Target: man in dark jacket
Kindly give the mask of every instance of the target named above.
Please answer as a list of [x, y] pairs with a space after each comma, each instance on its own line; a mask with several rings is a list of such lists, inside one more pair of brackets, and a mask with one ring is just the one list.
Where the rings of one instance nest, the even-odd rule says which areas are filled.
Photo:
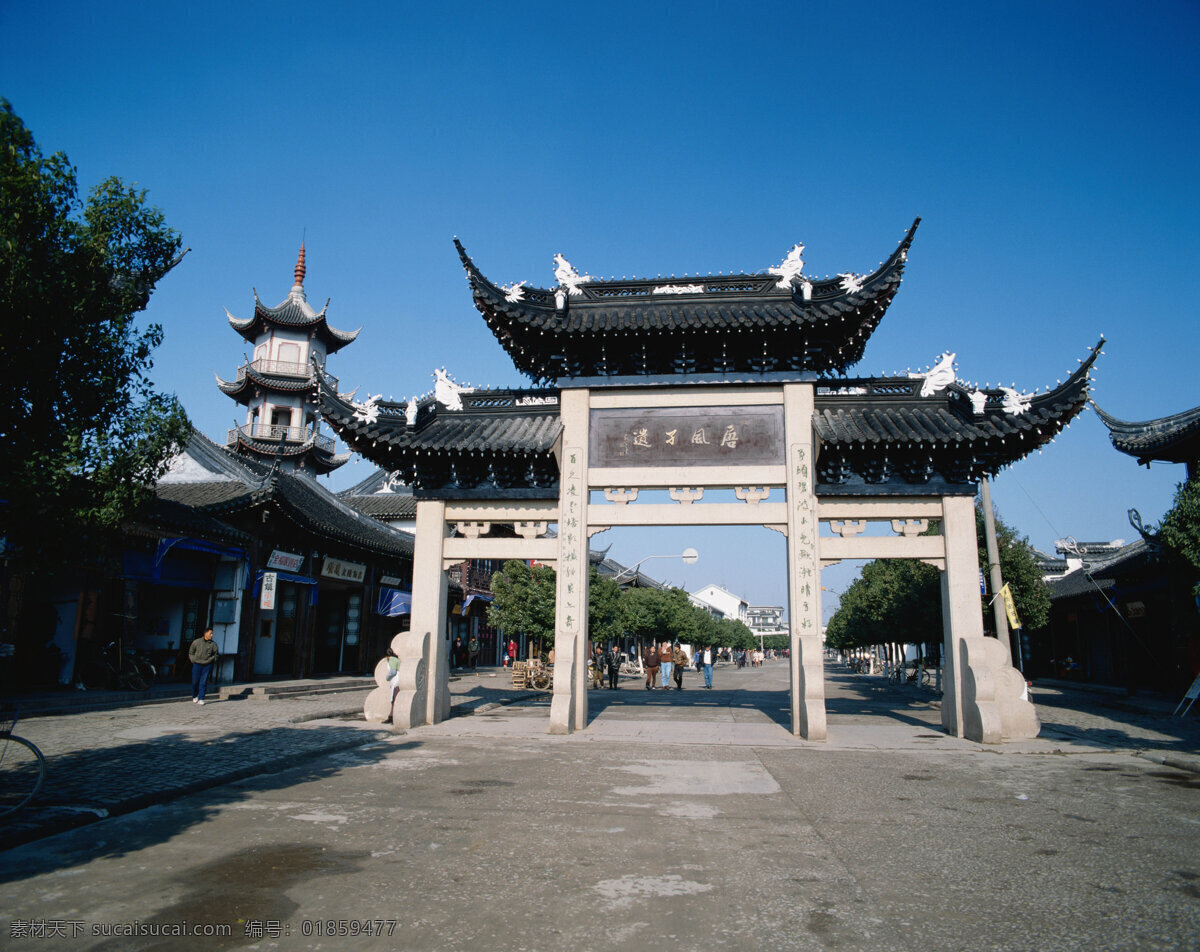
[[652, 640], [644, 652], [643, 661], [646, 673], [646, 690], [653, 690], [658, 674], [660, 662], [659, 657], [659, 648]]
[[213, 665], [219, 656], [218, 648], [213, 642], [213, 630], [210, 628], [205, 631], [202, 638], [196, 639], [191, 643], [189, 650], [189, 659], [192, 665], [192, 682], [193, 702], [201, 706], [205, 704], [206, 687]]
[[618, 684], [621, 662], [621, 653], [617, 644], [614, 643], [607, 654], [606, 659], [609, 684], [609, 689], [620, 689]]

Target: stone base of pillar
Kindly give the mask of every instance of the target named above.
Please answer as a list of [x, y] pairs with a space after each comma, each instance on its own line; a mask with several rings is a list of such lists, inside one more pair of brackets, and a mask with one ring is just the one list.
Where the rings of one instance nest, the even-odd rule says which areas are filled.
[[562, 735], [571, 733], [574, 728], [575, 710], [574, 655], [573, 645], [565, 639], [557, 639], [556, 643], [550, 719], [549, 733]]
[[825, 741], [827, 737], [827, 727], [824, 688], [824, 671], [823, 666], [815, 668], [799, 665], [795, 670], [798, 683], [793, 683], [792, 734], [809, 741]]
[[[391, 715], [393, 731], [405, 730], [425, 724], [427, 692], [427, 668], [426, 653], [429, 647], [429, 635], [417, 635], [410, 632], [402, 632], [393, 638], [390, 646], [400, 660], [399, 670], [392, 680], [387, 680], [390, 666], [386, 657], [377, 663], [374, 675], [377, 687], [369, 693], [364, 703], [364, 718], [370, 723], [382, 723]], [[396, 692], [394, 700], [391, 695]]]
[[963, 737], [979, 743], [997, 744], [1007, 740], [1035, 738], [1041, 729], [1034, 704], [1025, 698], [1026, 683], [1021, 673], [1012, 667], [1002, 644], [993, 638], [959, 639], [959, 661], [961, 668]]

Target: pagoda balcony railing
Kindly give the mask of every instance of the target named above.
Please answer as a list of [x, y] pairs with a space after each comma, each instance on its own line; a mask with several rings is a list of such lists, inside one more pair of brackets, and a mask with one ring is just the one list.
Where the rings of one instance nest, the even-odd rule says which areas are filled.
[[334, 451], [336, 443], [333, 438], [320, 434], [315, 434], [303, 427], [294, 427], [281, 425], [254, 423], [231, 428], [227, 432], [227, 445], [234, 445], [240, 436], [256, 440], [289, 443], [305, 443], [311, 440], [317, 448], [330, 452]]
[[263, 359], [257, 359], [247, 364], [239, 367], [237, 372], [239, 380], [243, 379], [251, 370], [258, 374], [296, 377], [301, 378], [310, 378], [312, 374], [312, 368], [308, 363]]

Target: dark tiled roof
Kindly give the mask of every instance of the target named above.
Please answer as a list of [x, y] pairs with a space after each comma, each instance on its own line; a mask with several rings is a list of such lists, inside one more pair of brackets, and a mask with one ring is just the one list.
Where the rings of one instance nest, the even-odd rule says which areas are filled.
[[1143, 422], [1129, 422], [1117, 419], [1104, 411], [1093, 401], [1092, 405], [1109, 431], [1113, 445], [1119, 451], [1136, 458], [1139, 463], [1148, 465], [1152, 461], [1183, 463], [1194, 463], [1200, 460], [1200, 407], [1169, 416]]
[[334, 353], [355, 340], [362, 328], [351, 333], [333, 328], [326, 322], [326, 311], [329, 304], [329, 299], [320, 312], [315, 312], [302, 295], [291, 294], [277, 307], [267, 307], [262, 302], [254, 290], [255, 310], [253, 317], [241, 321], [229, 314], [229, 323], [243, 338], [252, 343], [269, 327], [280, 327], [310, 331], [324, 342], [327, 354]]
[[354, 486], [338, 494], [341, 499], [359, 511], [378, 519], [414, 519], [416, 512], [416, 500], [410, 487], [397, 482], [391, 473], [377, 468], [370, 476]]
[[821, 446], [818, 467], [818, 493], [894, 491], [902, 484], [931, 488], [966, 487], [1016, 461], [1052, 439], [1086, 406], [1090, 370], [1100, 351], [1101, 342], [1068, 380], [1049, 392], [1033, 395], [1025, 412], [1011, 413], [1003, 408], [1004, 392], [986, 389], [982, 412], [976, 413], [968, 390], [957, 382], [927, 397], [920, 397], [920, 378], [878, 378], [850, 379], [817, 387], [813, 428]]
[[1112, 589], [1118, 584], [1122, 575], [1146, 564], [1153, 554], [1145, 541], [1139, 539], [1107, 554], [1085, 559], [1084, 566], [1065, 576], [1049, 583], [1051, 600], [1058, 600]]
[[306, 530], [320, 537], [388, 557], [411, 557], [413, 550], [412, 534], [393, 529], [351, 507], [306, 475], [277, 472], [257, 460], [241, 458], [217, 446], [198, 433], [189, 442], [189, 452], [213, 477], [191, 481], [169, 480], [158, 484], [156, 491], [160, 501], [188, 508], [208, 518], [219, 518], [261, 507], [270, 507]]
[[304, 392], [311, 389], [313, 385], [312, 378], [304, 378], [292, 376], [280, 376], [263, 374], [251, 365], [240, 367], [236, 379], [229, 382], [217, 376], [217, 385], [223, 393], [243, 403], [254, 396], [256, 387], [269, 392], [288, 393]]
[[258, 439], [248, 436], [240, 428], [233, 431], [236, 449], [239, 454], [265, 461], [271, 460], [277, 457], [292, 459], [305, 458], [304, 462], [311, 466], [316, 475], [325, 475], [345, 464], [349, 458], [349, 454], [337, 454], [322, 444], [322, 438], [317, 434], [313, 434], [307, 441], [296, 443], [282, 441]]
[[451, 412], [431, 398], [420, 404], [414, 425], [406, 423], [406, 403], [376, 401], [369, 410], [347, 401], [327, 379], [319, 379], [320, 410], [346, 444], [389, 472], [398, 473], [419, 498], [435, 495], [470, 498], [474, 495], [498, 498], [557, 498], [558, 469], [552, 451], [561, 432], [557, 391], [480, 391], [460, 394], [464, 408]]
[[728, 375], [843, 371], [861, 358], [866, 343], [898, 289], [918, 218], [893, 254], [874, 273], [844, 282], [843, 277], [778, 287], [779, 279], [769, 274], [642, 280], [591, 280], [579, 286], [579, 293], [562, 295], [563, 307], [557, 305], [555, 289], [523, 288], [517, 300], [485, 278], [455, 238], [479, 310], [520, 371], [537, 381], [692, 374]]

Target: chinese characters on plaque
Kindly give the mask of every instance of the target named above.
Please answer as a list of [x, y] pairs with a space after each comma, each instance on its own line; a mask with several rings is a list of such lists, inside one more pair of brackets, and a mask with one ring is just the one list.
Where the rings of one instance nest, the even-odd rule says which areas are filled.
[[782, 406], [747, 406], [743, 407], [721, 407], [591, 410], [590, 466], [597, 467], [716, 465], [729, 464], [777, 464], [783, 462], [783, 419]]

